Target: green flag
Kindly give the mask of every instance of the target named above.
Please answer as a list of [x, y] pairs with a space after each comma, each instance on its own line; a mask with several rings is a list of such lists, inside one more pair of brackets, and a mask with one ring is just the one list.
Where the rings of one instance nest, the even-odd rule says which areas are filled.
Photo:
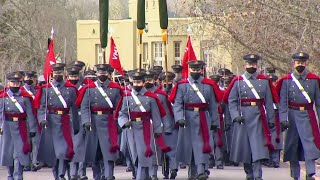
[[101, 48], [106, 48], [108, 43], [108, 25], [109, 7], [109, 0], [99, 0], [99, 7], [100, 25], [100, 36]]
[[159, 0], [159, 9], [160, 25], [161, 29], [167, 29], [168, 27], [168, 17], [167, 8], [167, 4], [166, 0]]
[[145, 0], [138, 0], [137, 9], [137, 29], [143, 30], [145, 27]]

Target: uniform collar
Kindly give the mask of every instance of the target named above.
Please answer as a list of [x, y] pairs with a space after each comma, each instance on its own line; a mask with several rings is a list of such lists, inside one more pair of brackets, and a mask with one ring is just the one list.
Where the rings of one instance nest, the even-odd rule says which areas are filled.
[[98, 80], [96, 81], [99, 87], [101, 87], [103, 84], [104, 87], [108, 87], [108, 86], [110, 82], [111, 81], [107, 79], [104, 83], [103, 81], [103, 83]]
[[305, 69], [302, 74], [298, 75], [294, 70], [293, 74], [298, 80], [300, 77], [304, 80], [306, 80], [307, 74], [310, 72], [306, 69]]
[[257, 79], [258, 73], [259, 72], [256, 72], [252, 74], [251, 74], [246, 71], [244, 74], [244, 76], [248, 79], [252, 78], [253, 79]]
[[[189, 75], [188, 79], [191, 84], [193, 84], [195, 81], [192, 77], [192, 76]], [[198, 82], [203, 82], [201, 81], [205, 78], [202, 76], [200, 76], [198, 80], [195, 80]]]
[[19, 96], [21, 92], [20, 88], [18, 91], [19, 92], [13, 93], [9, 88], [7, 92], [9, 95], [10, 96]]
[[133, 89], [132, 88], [132, 92], [135, 93], [133, 94], [137, 96], [138, 94], [142, 95], [146, 94], [144, 93], [147, 92], [147, 89], [143, 87], [139, 92], [138, 92]]
[[154, 93], [156, 90], [156, 86], [151, 87], [153, 88], [147, 89], [147, 90]]
[[57, 82], [54, 78], [54, 80], [52, 80], [52, 83], [56, 88], [59, 84], [61, 88], [62, 87], [63, 87], [65, 83], [65, 82], [63, 79], [61, 82]]

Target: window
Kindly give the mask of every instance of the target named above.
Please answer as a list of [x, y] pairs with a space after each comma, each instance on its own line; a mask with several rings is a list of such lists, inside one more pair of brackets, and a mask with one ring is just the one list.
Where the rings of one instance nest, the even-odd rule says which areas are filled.
[[96, 50], [96, 64], [102, 64], [103, 62], [103, 55], [102, 51], [101, 46], [100, 44], [96, 44], [95, 48]]
[[148, 11], [148, 0], [146, 0], [145, 4], [146, 6], [146, 11]]
[[147, 63], [148, 59], [148, 43], [143, 43], [143, 63]]
[[152, 65], [157, 66], [162, 66], [163, 57], [162, 42], [153, 42], [153, 56], [154, 64]]
[[181, 54], [180, 50], [181, 50], [180, 48], [181, 42], [174, 42], [174, 58], [175, 62], [174, 62], [176, 65], [179, 64], [177, 65], [181, 64]]
[[149, 60], [148, 55], [148, 43], [143, 43], [143, 51], [142, 64], [144, 69], [147, 69], [148, 63], [149, 63], [148, 60], [149, 62], [148, 58]]
[[210, 68], [214, 67], [214, 57], [211, 51], [206, 50], [205, 52], [204, 50], [204, 62], [205, 62], [207, 67]]

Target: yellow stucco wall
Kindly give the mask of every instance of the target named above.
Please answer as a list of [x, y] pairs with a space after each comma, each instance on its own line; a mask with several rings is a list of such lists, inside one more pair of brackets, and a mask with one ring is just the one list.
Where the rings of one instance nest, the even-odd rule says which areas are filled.
[[[119, 20], [109, 20], [109, 30], [114, 39], [119, 52], [121, 63], [126, 70], [138, 68], [139, 64], [139, 50], [138, 43], [139, 41], [136, 26], [136, 8], [137, 0], [129, 0], [129, 19]], [[96, 48], [100, 43], [100, 26], [98, 20], [77, 20], [77, 58], [83, 61], [91, 67], [98, 63], [97, 58], [98, 54]], [[194, 22], [194, 18], [169, 18], [167, 52], [168, 58], [168, 70], [171, 70], [171, 65], [173, 65], [175, 61], [174, 53], [174, 42], [181, 42], [180, 47], [180, 58], [182, 61], [188, 37], [187, 30], [188, 26]], [[147, 62], [142, 62], [144, 64], [152, 66], [154, 62], [153, 55], [153, 49], [152, 44], [155, 42], [161, 42], [161, 31], [159, 21], [159, 13], [157, 1], [147, 0], [146, 5], [148, 7], [146, 10], [146, 19], [148, 32], [144, 32], [143, 37], [143, 43], [148, 44], [148, 57]], [[220, 64], [222, 67], [231, 68], [232, 57], [229, 52], [221, 47], [215, 47], [209, 51], [214, 59], [211, 61], [210, 66], [218, 66]], [[194, 32], [191, 35], [192, 44], [196, 55], [198, 59], [204, 59], [204, 47], [201, 47], [201, 42], [205, 40], [211, 40], [206, 37], [197, 37]], [[109, 58], [109, 51], [110, 45], [108, 45], [106, 49], [106, 61], [108, 64]], [[205, 32], [210, 34], [210, 29]], [[195, 27], [192, 31], [198, 31]], [[212, 69], [212, 67], [207, 68]]]

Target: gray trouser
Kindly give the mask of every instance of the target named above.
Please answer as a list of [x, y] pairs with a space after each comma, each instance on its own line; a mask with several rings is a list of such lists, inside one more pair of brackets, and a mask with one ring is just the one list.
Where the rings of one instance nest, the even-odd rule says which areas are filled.
[[8, 168], [8, 180], [22, 180], [23, 178], [23, 167], [18, 160], [19, 159], [14, 159], [14, 166], [10, 166], [6, 167]]
[[73, 176], [78, 177], [79, 163], [77, 162], [71, 162], [70, 165], [70, 175]]
[[93, 176], [95, 180], [100, 180], [101, 176], [105, 176], [107, 178], [113, 177], [114, 173], [114, 161], [105, 161], [103, 164], [100, 160], [99, 162], [95, 162], [92, 164]]
[[56, 165], [52, 167], [52, 171], [55, 179], [57, 179], [61, 177], [64, 177], [66, 172], [67, 164], [67, 162], [63, 159], [59, 159], [58, 161], [57, 159]]
[[79, 177], [86, 176], [86, 164], [83, 162], [71, 162], [70, 165], [70, 175], [72, 176]]
[[84, 162], [80, 162], [79, 165], [78, 174], [80, 177], [85, 176], [86, 176], [86, 163]]
[[[300, 165], [298, 161], [290, 161], [290, 165], [291, 177], [294, 178], [299, 178], [300, 176]], [[315, 160], [307, 160], [305, 161], [306, 173], [308, 175], [314, 175], [315, 173]]]
[[253, 178], [251, 179], [256, 178], [262, 178], [262, 170], [261, 161], [259, 160], [257, 161], [250, 163], [252, 164], [246, 163], [244, 163], [244, 171], [246, 172], [247, 176], [248, 177]]
[[138, 162], [137, 173], [136, 180], [144, 180], [149, 177], [149, 168], [152, 168], [150, 167], [142, 167]]
[[189, 166], [188, 172], [188, 176], [189, 178], [194, 177], [198, 176], [196, 175], [204, 174], [205, 172], [206, 169], [207, 171], [208, 167], [206, 164], [198, 164], [196, 165], [195, 163], [193, 153], [192, 155], [191, 164]]
[[280, 163], [280, 151], [282, 150], [274, 150], [274, 151], [270, 153], [270, 159], [274, 162], [278, 164]]
[[38, 132], [36, 132], [36, 136], [31, 139], [32, 143], [32, 151], [31, 155], [32, 163], [34, 164], [39, 163], [37, 159], [38, 149], [40, 138], [40, 136]]
[[215, 158], [215, 165], [223, 165], [223, 151], [220, 147], [216, 146], [215, 147], [214, 151], [215, 153], [214, 152]]
[[149, 170], [149, 172], [150, 176], [154, 176], [157, 177], [158, 165], [152, 165], [152, 166]]

